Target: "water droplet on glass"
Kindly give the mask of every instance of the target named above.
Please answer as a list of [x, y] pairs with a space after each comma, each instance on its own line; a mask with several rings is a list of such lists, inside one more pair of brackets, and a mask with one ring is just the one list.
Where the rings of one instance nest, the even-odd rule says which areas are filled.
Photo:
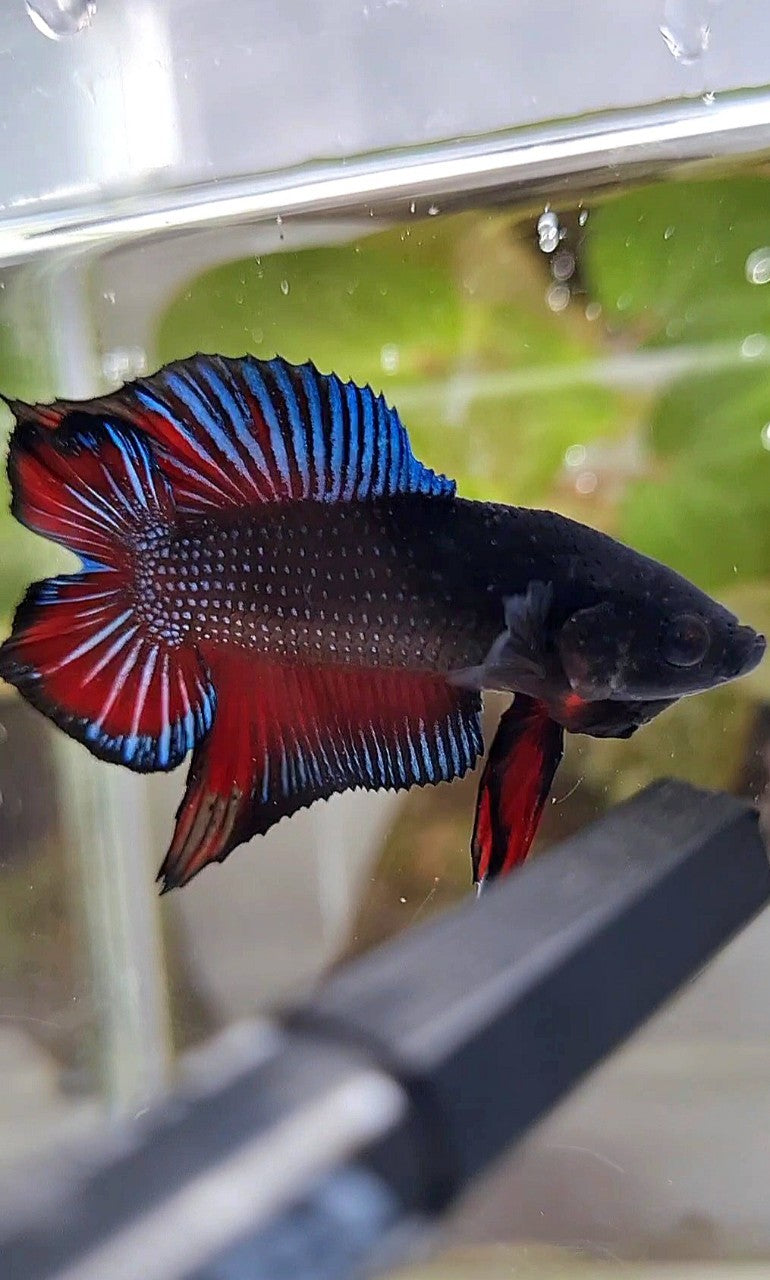
[[669, 51], [677, 62], [684, 66], [691, 65], [699, 60], [708, 49], [710, 40], [710, 27], [708, 18], [709, 0], [666, 0], [664, 7], [664, 22], [658, 29]]
[[664, 233], [664, 240], [669, 240], [673, 236], [675, 232], [675, 227], [672, 225], [670, 225], [665, 228]]
[[584, 227], [588, 221], [589, 213], [588, 209], [582, 209], [579, 214], [578, 221], [580, 227]]
[[96, 0], [26, 0], [25, 6], [29, 17], [37, 30], [48, 38], [57, 41], [89, 27], [96, 13]]
[[748, 255], [745, 265], [745, 273], [747, 281], [752, 284], [761, 285], [770, 282], [770, 247], [765, 246], [757, 249]]
[[440, 211], [438, 205], [432, 204], [428, 207], [427, 212], [429, 216], [436, 216]]
[[623, 293], [616, 299], [616, 307], [618, 311], [626, 311], [631, 305], [633, 298], [631, 293]]
[[602, 308], [600, 303], [596, 302], [591, 302], [585, 306], [585, 316], [588, 321], [592, 322], [598, 319], [601, 314]]
[[290, 289], [290, 285], [288, 279], [283, 279], [280, 283], [280, 287], [281, 291], [285, 296], [289, 294]]
[[549, 289], [546, 295], [546, 300], [549, 307], [554, 313], [559, 313], [565, 310], [569, 303], [571, 294], [568, 284], [553, 284]]
[[766, 423], [763, 427], [760, 435], [762, 445], [765, 450], [770, 451], [770, 423]]
[[381, 347], [380, 356], [380, 360], [383, 371], [389, 374], [393, 374], [397, 372], [400, 364], [400, 356], [398, 347], [394, 344], [385, 344]]
[[537, 231], [540, 250], [545, 253], [553, 253], [560, 243], [561, 235], [558, 218], [554, 212], [547, 209], [539, 218], [537, 225]]
[[740, 351], [743, 358], [748, 359], [757, 359], [765, 353], [767, 346], [767, 339], [761, 333], [753, 333], [746, 336], [741, 345]]

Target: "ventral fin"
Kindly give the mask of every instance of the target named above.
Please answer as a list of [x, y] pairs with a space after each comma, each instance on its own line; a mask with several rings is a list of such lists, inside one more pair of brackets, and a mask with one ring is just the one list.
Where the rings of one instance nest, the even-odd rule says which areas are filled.
[[396, 790], [456, 778], [472, 768], [483, 749], [479, 715], [481, 702], [478, 693], [454, 689], [439, 677], [388, 671], [360, 671], [262, 662], [212, 654], [209, 658], [218, 695], [217, 713], [211, 733], [195, 750], [185, 795], [179, 810], [174, 838], [159, 875], [165, 890], [185, 883], [211, 861], [222, 861], [234, 847], [256, 834], [266, 832], [281, 818], [337, 792], [355, 788]]
[[517, 694], [513, 704], [502, 716], [481, 777], [472, 842], [473, 881], [480, 885], [498, 876], [506, 874], [526, 858], [538, 827], [544, 804], [563, 753], [563, 728], [552, 720], [544, 704], [526, 695]]
[[237, 359], [201, 354], [172, 364], [109, 395], [81, 403], [59, 401], [49, 406], [12, 405], [18, 419], [38, 421], [41, 426], [56, 427], [71, 412], [122, 418], [148, 435], [181, 510], [190, 513], [267, 502], [306, 499], [326, 502], [359, 500], [400, 493], [453, 494], [454, 483], [421, 464], [413, 455], [406, 431], [396, 411], [370, 389], [319, 372], [311, 363], [295, 366], [278, 357], [265, 361], [249, 356]]

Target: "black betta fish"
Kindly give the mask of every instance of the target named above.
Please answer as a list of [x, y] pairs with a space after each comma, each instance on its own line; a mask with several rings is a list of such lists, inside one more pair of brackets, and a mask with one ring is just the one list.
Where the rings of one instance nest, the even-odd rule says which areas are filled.
[[379, 395], [304, 364], [198, 355], [93, 401], [35, 406], [10, 402], [16, 421], [8, 455], [14, 514], [23, 524], [80, 554], [82, 571], [34, 584], [17, 611], [11, 636], [0, 649], [0, 675], [94, 755], [139, 771], [171, 770], [193, 751], [184, 799], [160, 875], [166, 888], [184, 884], [207, 864], [314, 800], [355, 787], [400, 789], [459, 777], [474, 766], [482, 750], [481, 689], [513, 691], [482, 774], [473, 840], [474, 878], [483, 883], [525, 858], [562, 751], [563, 731], [625, 737], [681, 696], [705, 690], [753, 669], [765, 651], [763, 639], [679, 575], [601, 534], [556, 514], [458, 499], [454, 484], [416, 461], [398, 416]]

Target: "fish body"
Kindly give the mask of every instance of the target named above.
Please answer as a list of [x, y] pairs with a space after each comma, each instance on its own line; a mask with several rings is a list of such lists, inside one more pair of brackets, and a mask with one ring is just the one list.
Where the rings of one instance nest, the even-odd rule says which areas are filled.
[[100, 757], [143, 771], [171, 769], [193, 750], [187, 789], [161, 875], [167, 888], [182, 883], [246, 839], [314, 800], [351, 787], [399, 788], [462, 776], [482, 754], [481, 691], [490, 687], [517, 695], [499, 728], [481, 779], [472, 849], [477, 882], [508, 870], [526, 855], [562, 751], [563, 730], [625, 737], [679, 698], [737, 677], [760, 661], [765, 641], [685, 579], [596, 531], [556, 514], [459, 499], [451, 482], [416, 461], [397, 413], [371, 392], [304, 365], [198, 356], [94, 401], [35, 406], [12, 403], [17, 422], [8, 456], [14, 512], [23, 523], [78, 552], [83, 572], [35, 583], [17, 612], [11, 636], [0, 649], [0, 672], [36, 706]]

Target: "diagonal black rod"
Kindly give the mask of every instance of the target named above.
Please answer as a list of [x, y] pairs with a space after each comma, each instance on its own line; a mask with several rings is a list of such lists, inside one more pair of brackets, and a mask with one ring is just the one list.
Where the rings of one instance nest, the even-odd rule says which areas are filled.
[[382, 1247], [404, 1245], [396, 1229], [408, 1219], [433, 1217], [727, 942], [770, 899], [770, 869], [753, 809], [736, 799], [669, 782], [656, 785], [528, 866], [480, 899], [415, 930], [335, 975], [315, 997], [276, 1026], [260, 1060], [222, 1087], [158, 1110], [140, 1141], [75, 1180], [65, 1175], [51, 1204], [50, 1170], [39, 1173], [48, 1200], [22, 1227], [10, 1218], [0, 1245], [3, 1276], [13, 1280], [223, 1280], [343, 1280], [382, 1260]]

